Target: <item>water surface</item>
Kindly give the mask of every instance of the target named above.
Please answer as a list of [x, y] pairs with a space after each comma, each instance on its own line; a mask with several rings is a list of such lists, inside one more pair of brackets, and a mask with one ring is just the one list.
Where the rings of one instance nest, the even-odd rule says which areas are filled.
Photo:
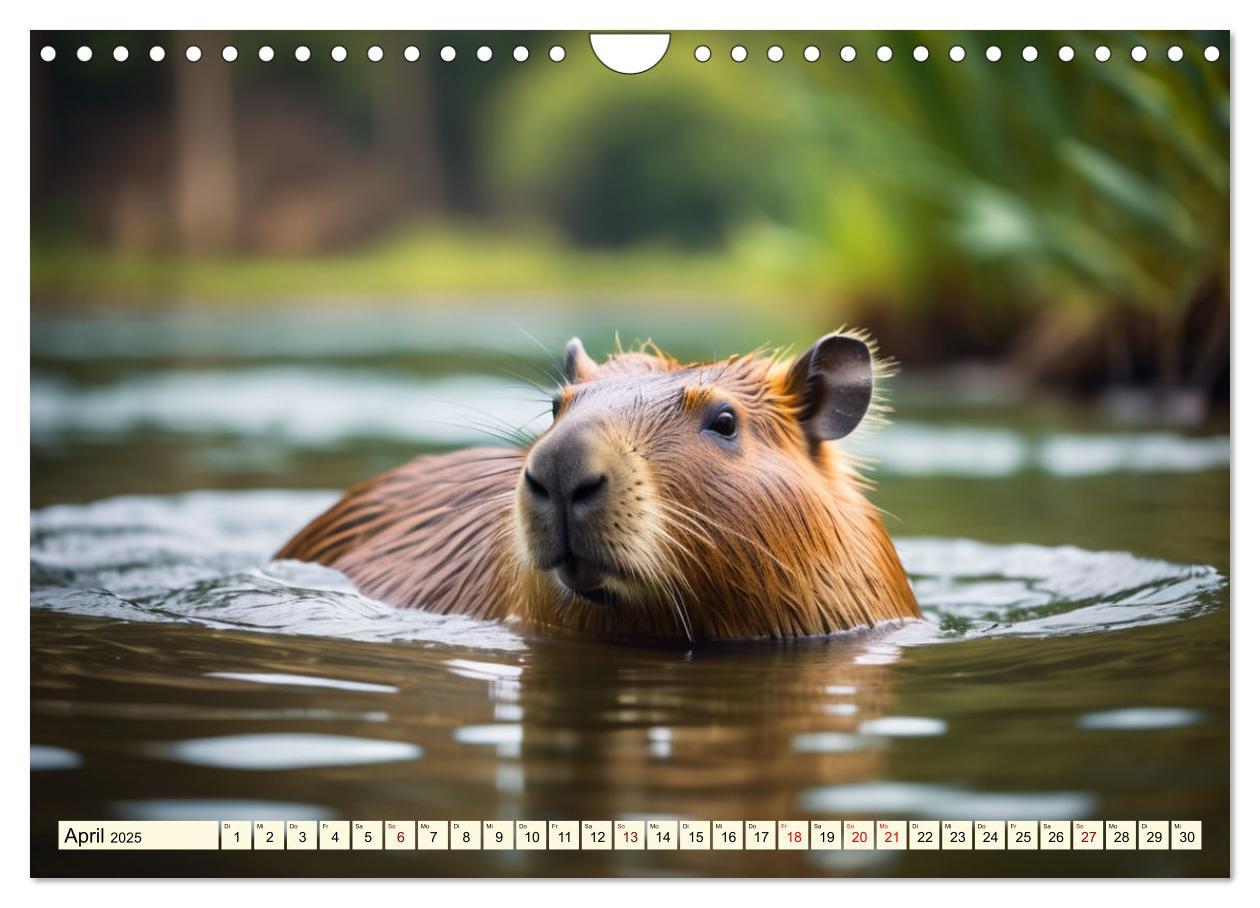
[[[1220, 874], [1228, 872], [1228, 434], [1219, 422], [1190, 432], [1117, 421], [1076, 405], [932, 396], [908, 374], [894, 393], [898, 420], [855, 443], [875, 464], [876, 489], [927, 620], [820, 640], [653, 648], [535, 638], [514, 627], [396, 610], [361, 596], [336, 571], [269, 559], [282, 542], [348, 484], [419, 453], [479, 441], [508, 427], [545, 424], [543, 397], [520, 376], [545, 384], [550, 364], [519, 329], [479, 333], [456, 319], [382, 332], [347, 314], [302, 317], [278, 311], [255, 315], [37, 319], [33, 327], [31, 577], [33, 870], [68, 872], [51, 849], [53, 822], [69, 818], [389, 819], [802, 818], [1203, 819], [1205, 851], [1161, 853], [980, 853], [559, 853], [198, 855], [74, 857], [83, 872], [467, 874]], [[530, 329], [548, 348], [603, 327], [560, 317]], [[706, 355], [713, 337], [692, 326], [676, 346]]]

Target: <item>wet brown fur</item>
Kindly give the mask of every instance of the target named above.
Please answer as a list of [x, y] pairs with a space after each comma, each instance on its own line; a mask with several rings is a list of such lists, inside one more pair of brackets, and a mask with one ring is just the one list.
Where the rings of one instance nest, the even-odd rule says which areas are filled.
[[[528, 449], [476, 448], [419, 459], [356, 486], [282, 548], [276, 557], [318, 562], [340, 570], [368, 595], [402, 607], [521, 622], [530, 627], [618, 635], [689, 639], [815, 636], [920, 615], [906, 575], [854, 461], [830, 443], [809, 444], [797, 419], [801, 405], [790, 390], [787, 360], [761, 352], [714, 363], [681, 364], [652, 347], [617, 354], [599, 367], [587, 359], [584, 372], [561, 390], [556, 426], [568, 418], [589, 420], [598, 439], [595, 456], [615, 480], [597, 546], [601, 561], [616, 568], [618, 604], [606, 607], [579, 599], [530, 562], [529, 526], [517, 504]], [[699, 412], [719, 398], [736, 406], [741, 422], [738, 451], [718, 450], [698, 429]]]

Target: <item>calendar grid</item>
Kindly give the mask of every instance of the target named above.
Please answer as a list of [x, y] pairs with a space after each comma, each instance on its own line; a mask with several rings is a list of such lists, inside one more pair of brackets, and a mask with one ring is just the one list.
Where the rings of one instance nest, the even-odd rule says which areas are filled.
[[680, 819], [548, 820], [239, 820], [141, 821], [59, 821], [59, 850], [388, 851], [829, 851], [1010, 851], [1014, 850], [1073, 851], [1202, 850], [1202, 821], [1196, 820], [711, 820]]

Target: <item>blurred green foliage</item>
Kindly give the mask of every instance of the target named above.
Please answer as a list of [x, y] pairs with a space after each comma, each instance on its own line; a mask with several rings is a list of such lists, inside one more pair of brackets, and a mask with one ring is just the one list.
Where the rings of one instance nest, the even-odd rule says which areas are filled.
[[[785, 203], [791, 176], [777, 165], [783, 160], [780, 137], [787, 119], [767, 81], [732, 77], [719, 68], [671, 63], [633, 78], [611, 77], [595, 64], [579, 63], [572, 68], [535, 68], [508, 82], [484, 126], [486, 179], [507, 204], [560, 226], [578, 243], [607, 246], [662, 242], [693, 248], [721, 246], [732, 227], [752, 219], [789, 218]], [[575, 77], [574, 68], [592, 69]]]
[[[561, 226], [578, 242], [721, 241], [749, 256], [763, 255], [823, 293], [879, 290], [885, 296], [930, 296], [925, 287], [959, 283], [1004, 305], [1036, 300], [1066, 304], [1177, 308], [1224, 268], [1229, 252], [1229, 96], [1227, 63], [1203, 60], [1203, 47], [1226, 36], [1207, 36], [1188, 45], [1184, 36], [1037, 34], [1040, 60], [1030, 64], [1019, 55], [1028, 35], [923, 33], [865, 37], [857, 62], [768, 63], [750, 36], [699, 35], [676, 41], [673, 58], [644, 75], [621, 81], [560, 69], [538, 70], [508, 85], [487, 129], [487, 180], [504, 187], [534, 215]], [[726, 60], [727, 47], [745, 38], [755, 50], [746, 64]], [[697, 65], [687, 57], [692, 44], [704, 42], [717, 51], [709, 64]], [[876, 62], [872, 48], [884, 40], [897, 49], [893, 62]], [[1115, 49], [1111, 61], [1096, 61], [1092, 50], [1102, 43]], [[1182, 45], [1186, 58], [1171, 64], [1165, 54], [1173, 42]], [[1004, 48], [998, 63], [982, 58], [989, 43]], [[1128, 60], [1128, 47], [1146, 46], [1146, 62]], [[970, 50], [965, 62], [948, 59], [955, 43]], [[789, 53], [797, 54], [805, 38], [784, 35]], [[918, 43], [930, 50], [925, 62], [908, 59]], [[1074, 45], [1075, 60], [1060, 62], [1056, 50]]]
[[[32, 262], [36, 292], [206, 295], [528, 293], [539, 296], [620, 292], [750, 298], [817, 311], [820, 323], [870, 316], [920, 328], [926, 343], [967, 345], [947, 333], [960, 323], [992, 349], [1010, 348], [1031, 333], [1058, 338], [1043, 358], [1084, 337], [1160, 364], [1170, 382], [1195, 370], [1175, 360], [1199, 357], [1201, 373], [1220, 376], [1221, 332], [1190, 311], [1207, 303], [1228, 331], [1230, 54], [1228, 33], [678, 33], [663, 62], [631, 78], [604, 69], [577, 34], [233, 34], [243, 53], [234, 88], [238, 104], [259, 96], [318, 111], [366, 157], [346, 164], [361, 174], [394, 173], [371, 156], [384, 148], [420, 167], [417, 149], [429, 142], [432, 191], [408, 196], [353, 241], [318, 257], [286, 258], [259, 247], [217, 251], [107, 249], [72, 217], [74, 183], [45, 179], [36, 197]], [[171, 99], [108, 62], [57, 71], [38, 120], [119, 117], [146, 105], [159, 112]], [[401, 144], [385, 141], [400, 117], [419, 131]], [[276, 64], [259, 64], [251, 50], [264, 42], [278, 46]], [[294, 64], [289, 46], [307, 42], [316, 54], [308, 64]], [[93, 148], [67, 134], [64, 148], [89, 148], [62, 160], [81, 164]], [[402, 65], [401, 48], [412, 41], [423, 49], [420, 63]], [[351, 53], [345, 65], [326, 60], [333, 38]], [[365, 63], [366, 46], [380, 43], [390, 64]], [[315, 175], [301, 191], [317, 198], [332, 181]], [[558, 41], [569, 49], [564, 63], [549, 62], [545, 48]], [[437, 49], [448, 42], [460, 51], [455, 63], [438, 62]], [[1207, 353], [1187, 341], [1189, 334], [1218, 337]], [[496, 51], [492, 63], [477, 62], [474, 51], [482, 42]], [[527, 64], [510, 59], [518, 41], [532, 49]], [[710, 62], [696, 63], [692, 50], [701, 43], [713, 49]], [[878, 62], [874, 50], [884, 43], [894, 50], [891, 62]], [[784, 47], [782, 63], [766, 59], [770, 44]], [[822, 51], [815, 64], [801, 60], [808, 44]], [[729, 57], [737, 43], [750, 51], [742, 64]], [[858, 51], [852, 63], [838, 57], [845, 43]], [[309, 217], [338, 217], [340, 202]], [[1020, 51], [1031, 44], [1040, 58], [1027, 63]], [[1142, 63], [1129, 58], [1135, 45], [1148, 51]], [[1095, 60], [1097, 46], [1111, 48], [1109, 61]], [[985, 59], [989, 45], [1002, 49], [1000, 61]], [[911, 56], [917, 44], [929, 50], [925, 62]], [[1074, 48], [1074, 60], [1059, 60], [1061, 46]], [[1220, 60], [1205, 60], [1207, 46], [1220, 48]], [[964, 48], [966, 60], [950, 60], [952, 46]]]

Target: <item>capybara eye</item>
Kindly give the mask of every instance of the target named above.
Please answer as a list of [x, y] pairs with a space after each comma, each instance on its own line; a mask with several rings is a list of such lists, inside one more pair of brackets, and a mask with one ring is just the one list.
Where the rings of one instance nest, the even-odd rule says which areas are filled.
[[557, 417], [559, 413], [561, 405], [561, 395], [557, 394], [553, 396], [551, 409], [553, 420]]
[[706, 431], [710, 431], [724, 438], [732, 438], [736, 433], [738, 425], [734, 411], [727, 406], [712, 414], [706, 427]]

